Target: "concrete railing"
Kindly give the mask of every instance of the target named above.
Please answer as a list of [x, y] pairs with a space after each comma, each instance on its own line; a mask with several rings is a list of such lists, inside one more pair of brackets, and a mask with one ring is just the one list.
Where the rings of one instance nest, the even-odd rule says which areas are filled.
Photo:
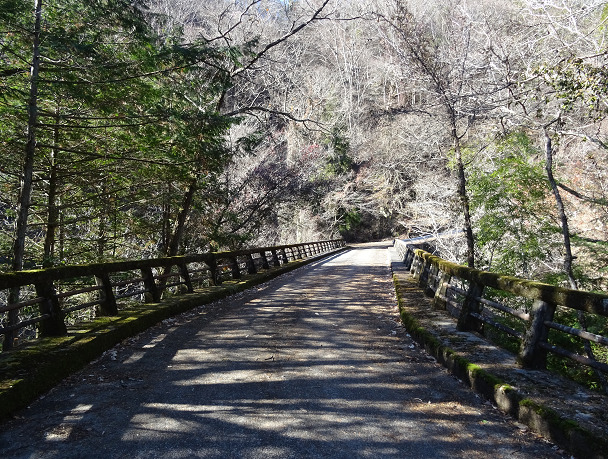
[[[67, 332], [66, 319], [78, 311], [84, 316], [111, 316], [117, 313], [120, 300], [129, 299], [152, 303], [160, 302], [166, 293], [194, 292], [195, 287], [217, 285], [227, 279], [240, 279], [244, 272], [251, 274], [296, 260], [304, 259], [326, 253], [345, 246], [343, 239], [322, 241], [224, 252], [215, 252], [163, 258], [69, 266], [27, 271], [0, 273], [0, 335], [4, 335], [3, 350], [11, 349], [20, 335], [29, 332], [29, 337], [62, 336]], [[20, 290], [20, 301], [12, 304], [8, 302], [10, 289]]]
[[[608, 364], [588, 355], [583, 355], [561, 347], [553, 342], [551, 336], [566, 334], [571, 338], [608, 346], [608, 337], [557, 322], [562, 313], [576, 310], [608, 318], [608, 295], [567, 289], [514, 277], [473, 269], [447, 261], [421, 249], [409, 241], [395, 240], [395, 247], [412, 275], [427, 295], [432, 296], [435, 307], [447, 310], [458, 319], [458, 330], [481, 331], [487, 325], [519, 340], [519, 360], [523, 367], [545, 369], [548, 351], [603, 372], [608, 372]], [[485, 292], [492, 289], [530, 302], [531, 306], [522, 308], [513, 307], [486, 297]]]

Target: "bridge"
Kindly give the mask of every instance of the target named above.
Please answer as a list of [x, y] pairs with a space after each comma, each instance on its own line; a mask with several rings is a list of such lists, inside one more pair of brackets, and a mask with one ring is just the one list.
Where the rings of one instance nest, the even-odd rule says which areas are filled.
[[[138, 334], [124, 338], [113, 330], [137, 329], [133, 321], [107, 319], [105, 328], [88, 328], [86, 342], [102, 345], [105, 336], [118, 336], [122, 340], [89, 365], [71, 375], [25, 409], [15, 410], [0, 431], [0, 456], [6, 457], [482, 457], [490, 451], [493, 457], [603, 457], [606, 450], [606, 398], [538, 368], [522, 368], [512, 355], [496, 348], [475, 333], [457, 329], [458, 321], [428, 298], [431, 284], [434, 297], [450, 298], [440, 274], [457, 274], [458, 268], [433, 269], [433, 257], [409, 244], [375, 243], [345, 249], [328, 243], [315, 249], [275, 248], [232, 254], [206, 261], [214, 281], [203, 298], [195, 292], [166, 300], [167, 317], [132, 314], [153, 326]], [[162, 281], [169, 278], [170, 270], [155, 280], [188, 291], [192, 273], [176, 270], [178, 282]], [[8, 372], [20, 351], [19, 347], [1, 354], [2, 370]], [[58, 356], [45, 347], [37, 350], [51, 360]], [[49, 343], [70, 338], [49, 336]], [[162, 266], [185, 264], [165, 260]], [[114, 304], [101, 294], [101, 303]], [[267, 256], [271, 263], [259, 270]]]

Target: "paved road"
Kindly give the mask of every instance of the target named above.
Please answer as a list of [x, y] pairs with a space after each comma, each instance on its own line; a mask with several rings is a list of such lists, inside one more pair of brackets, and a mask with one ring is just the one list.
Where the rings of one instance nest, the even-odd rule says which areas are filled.
[[382, 457], [550, 458], [563, 457], [560, 452], [525, 431], [478, 398], [415, 346], [399, 324], [385, 245], [367, 245], [315, 263], [231, 299], [197, 309], [174, 320], [167, 321], [111, 351], [19, 414], [18, 418], [0, 426], [0, 458], [152, 458], [272, 458], [329, 457], [333, 458]]

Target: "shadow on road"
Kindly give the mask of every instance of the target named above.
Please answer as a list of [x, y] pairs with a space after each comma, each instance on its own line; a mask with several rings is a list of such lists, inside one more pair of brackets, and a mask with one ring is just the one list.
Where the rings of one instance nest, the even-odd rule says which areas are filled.
[[67, 381], [3, 428], [0, 438], [1, 457], [132, 457], [245, 457], [249, 458], [328, 457], [485, 457], [490, 450], [493, 457], [561, 457], [549, 445], [527, 435], [461, 385], [415, 346], [399, 323], [384, 246], [357, 246], [348, 252], [335, 255], [243, 294], [196, 310], [162, 324], [120, 346]]

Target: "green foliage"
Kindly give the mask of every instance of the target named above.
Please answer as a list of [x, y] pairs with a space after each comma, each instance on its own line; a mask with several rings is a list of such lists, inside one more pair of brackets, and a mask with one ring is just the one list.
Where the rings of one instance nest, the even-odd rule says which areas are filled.
[[361, 215], [357, 210], [353, 209], [353, 210], [344, 211], [341, 216], [339, 228], [341, 234], [351, 232], [355, 230], [359, 226], [361, 222]]
[[330, 153], [326, 161], [325, 170], [325, 174], [330, 177], [342, 176], [351, 172], [354, 167], [354, 162], [350, 155], [350, 144], [347, 138], [344, 136], [339, 128], [335, 127], [327, 139], [326, 143], [330, 151]]
[[606, 112], [605, 105], [608, 98], [608, 70], [603, 66], [594, 64], [578, 58], [571, 58], [563, 61], [553, 67], [539, 66], [536, 72], [545, 79], [548, 84], [555, 89], [557, 97], [562, 103], [561, 108], [565, 111], [571, 111], [578, 106], [582, 106], [590, 117], [598, 120], [603, 118]]
[[[39, 116], [34, 174], [41, 179], [34, 183], [26, 257], [30, 263], [71, 261], [76, 262], [131, 256], [143, 250], [150, 255], [158, 255], [165, 247], [188, 188], [194, 179], [201, 191], [211, 176], [220, 173], [233, 153], [225, 141], [227, 132], [239, 119], [222, 116], [217, 112], [218, 102], [231, 83], [221, 65], [238, 59], [231, 49], [215, 49], [202, 42], [183, 45], [178, 30], [167, 29], [163, 17], [152, 17], [139, 1], [115, 0], [95, 0], [85, 3], [73, 0], [48, 0], [44, 6], [37, 108]], [[33, 17], [30, 3], [0, 0], [0, 155], [4, 158], [0, 170], [0, 186], [3, 190], [0, 201], [0, 258], [10, 259], [10, 241], [24, 148], [31, 53], [31, 33]], [[58, 210], [53, 223], [50, 208]], [[51, 244], [43, 242], [51, 234]]]
[[[475, 160], [476, 154], [475, 149], [471, 147], [463, 146], [460, 150], [461, 159], [463, 164], [467, 164], [471, 163]], [[452, 171], [456, 171], [458, 167], [456, 151], [452, 147], [446, 151], [447, 163], [447, 167]]]
[[[490, 288], [484, 289], [484, 298], [501, 303], [516, 310], [529, 312], [532, 301], [503, 291]], [[516, 355], [520, 352], [520, 340], [517, 338], [499, 329], [489, 325], [485, 325], [483, 329], [484, 336], [496, 344]], [[525, 333], [526, 325], [522, 320], [508, 313], [496, 309], [492, 309], [493, 320], [514, 330], [523, 334]]]
[[545, 259], [551, 252], [555, 229], [546, 205], [550, 190], [544, 176], [542, 166], [534, 161], [538, 153], [524, 132], [516, 132], [501, 140], [497, 145], [495, 157], [490, 161], [470, 167], [469, 189], [471, 194], [471, 207], [474, 213], [478, 247], [483, 255], [482, 263], [496, 271], [526, 277], [533, 275], [539, 262]]
[[[592, 390], [603, 391], [602, 383], [594, 369], [563, 357], [549, 353], [547, 360], [547, 368], [563, 375]], [[583, 340], [574, 336], [554, 330], [550, 330], [548, 340], [551, 344], [581, 355], [586, 356]], [[573, 328], [582, 329], [577, 312], [566, 308], [557, 308], [554, 321]], [[585, 314], [586, 329], [590, 332], [604, 336], [607, 324], [606, 318], [593, 314]], [[608, 349], [604, 346], [591, 342], [591, 348], [596, 359], [601, 362], [608, 363]]]

